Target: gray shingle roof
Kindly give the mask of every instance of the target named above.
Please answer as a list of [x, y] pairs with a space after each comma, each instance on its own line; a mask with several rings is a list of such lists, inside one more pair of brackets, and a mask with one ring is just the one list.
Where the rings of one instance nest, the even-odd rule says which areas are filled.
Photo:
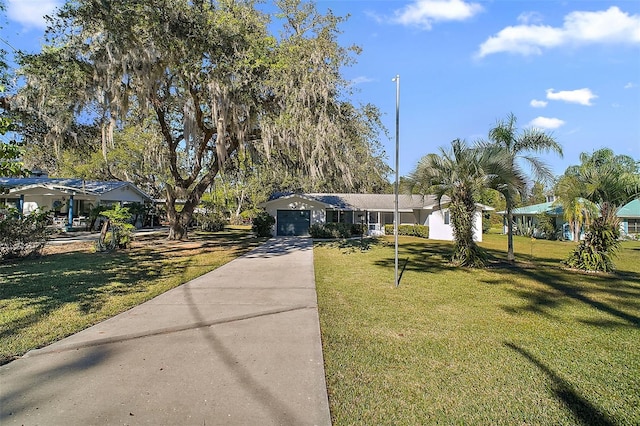
[[[281, 193], [272, 195], [271, 200], [287, 197], [295, 196], [323, 203], [329, 208], [340, 210], [372, 210], [381, 211], [394, 209], [394, 194], [372, 194], [326, 193], [305, 193], [301, 194], [285, 193]], [[398, 201], [398, 206], [399, 210], [410, 211], [414, 209], [430, 208], [438, 204], [436, 197], [432, 195], [423, 196], [417, 195], [399, 194]], [[448, 203], [449, 197], [443, 197], [442, 204]]]

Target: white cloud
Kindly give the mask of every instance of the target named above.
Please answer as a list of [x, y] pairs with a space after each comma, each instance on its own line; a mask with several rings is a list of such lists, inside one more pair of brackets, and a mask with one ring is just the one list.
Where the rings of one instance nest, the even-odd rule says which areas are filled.
[[61, 6], [64, 0], [8, 0], [6, 6], [7, 15], [9, 19], [19, 23], [26, 27], [46, 28], [47, 23], [44, 18], [45, 15], [52, 15], [55, 9]]
[[546, 89], [546, 95], [547, 99], [556, 100], [588, 106], [592, 106], [591, 100], [597, 98], [598, 96], [592, 93], [590, 89], [586, 88], [579, 89], [570, 91], [561, 91], [555, 92], [554, 89]]
[[637, 87], [637, 84], [633, 83], [634, 82], [631, 82], [627, 83], [624, 87], [624, 89], [629, 89]]
[[[545, 49], [574, 44], [609, 43], [625, 43], [636, 44], [640, 43], [640, 15], [631, 15], [622, 11], [617, 7], [613, 6], [605, 11], [590, 12], [574, 11], [565, 16], [562, 28], [542, 25], [529, 25], [528, 22], [520, 25], [506, 27], [480, 45], [477, 56], [481, 58], [491, 54], [502, 52], [518, 53], [524, 55], [540, 54]], [[518, 18], [522, 21], [526, 18]]]
[[531, 106], [535, 108], [543, 108], [547, 106], [548, 102], [546, 101], [534, 99], [532, 101], [531, 99], [530, 106]]
[[374, 80], [371, 78], [364, 76], [358, 76], [350, 81], [351, 84], [354, 85], [365, 83], [373, 82]]
[[529, 127], [537, 128], [542, 129], [556, 129], [560, 127], [566, 123], [562, 120], [557, 118], [549, 118], [540, 116], [529, 122]]
[[468, 19], [481, 12], [483, 9], [481, 5], [477, 3], [469, 3], [462, 0], [417, 0], [402, 9], [396, 10], [394, 14], [393, 22], [405, 25], [415, 25], [427, 30], [431, 30], [433, 22], [448, 21], [460, 21]]
[[522, 24], [540, 23], [543, 19], [541, 14], [537, 12], [523, 12], [518, 16], [517, 20]]

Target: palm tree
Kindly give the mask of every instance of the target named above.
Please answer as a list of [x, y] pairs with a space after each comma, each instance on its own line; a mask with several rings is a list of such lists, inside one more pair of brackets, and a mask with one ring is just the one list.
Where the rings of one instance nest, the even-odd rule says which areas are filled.
[[592, 218], [598, 216], [598, 210], [596, 205], [583, 197], [585, 189], [577, 175], [577, 167], [571, 167], [566, 170], [565, 174], [558, 179], [554, 188], [556, 199], [553, 204], [561, 207], [563, 211], [563, 217], [569, 224], [572, 234], [574, 242], [578, 242], [580, 238], [580, 232], [583, 224], [589, 225]]
[[581, 166], [571, 167], [566, 172], [574, 175], [583, 197], [596, 205], [600, 214], [589, 226], [584, 240], [578, 246], [569, 258], [566, 263], [579, 269], [608, 271], [614, 268], [612, 258], [619, 245], [618, 240], [620, 233], [617, 212], [622, 206], [640, 195], [640, 164], [630, 157], [623, 155], [615, 155], [611, 149], [606, 148], [595, 151], [592, 155], [585, 153], [580, 154]]
[[506, 202], [507, 229], [508, 241], [508, 250], [507, 259], [512, 263], [515, 259], [513, 244], [513, 211], [516, 198], [518, 194], [524, 197], [526, 188], [526, 182], [523, 178], [524, 174], [519, 163], [523, 161], [528, 164], [534, 175], [536, 180], [543, 181], [550, 181], [553, 176], [548, 166], [537, 157], [530, 155], [531, 152], [538, 153], [554, 152], [562, 156], [562, 149], [552, 136], [538, 129], [529, 128], [519, 132], [516, 125], [517, 119], [512, 113], [504, 120], [500, 120], [489, 132], [489, 143], [484, 143], [485, 147], [491, 147], [500, 151], [499, 155], [509, 164], [511, 180], [502, 179], [498, 177], [493, 180], [494, 188], [504, 195]]
[[482, 149], [469, 147], [464, 141], [457, 139], [451, 142], [451, 149], [447, 150], [440, 148], [440, 154], [428, 154], [420, 160], [416, 168], [406, 179], [406, 185], [413, 192], [436, 195], [439, 205], [446, 194], [450, 199], [449, 207], [454, 239], [454, 252], [452, 258], [452, 262], [461, 266], [479, 267], [485, 265], [486, 255], [473, 239], [474, 223], [474, 215], [476, 211], [475, 198], [481, 189], [487, 186], [488, 175], [485, 169], [485, 162]]

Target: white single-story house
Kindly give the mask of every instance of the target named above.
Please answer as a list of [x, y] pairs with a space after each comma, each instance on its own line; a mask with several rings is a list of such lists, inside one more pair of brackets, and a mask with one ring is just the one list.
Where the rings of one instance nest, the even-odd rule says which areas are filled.
[[[554, 218], [556, 229], [560, 230], [563, 238], [569, 240], [573, 240], [573, 233], [568, 223], [564, 220], [562, 207], [554, 202], [547, 202], [533, 205], [520, 207], [513, 210], [513, 214], [516, 231], [528, 235], [530, 234], [536, 237], [542, 236], [538, 228], [539, 219], [539, 215], [543, 214], [547, 214]], [[640, 199], [635, 199], [625, 205], [618, 210], [617, 215], [620, 220], [620, 231], [623, 236], [640, 234]], [[504, 215], [505, 219], [503, 232], [507, 234], [506, 214], [505, 210], [497, 213]], [[581, 230], [580, 236], [581, 240], [584, 236], [584, 225]]]
[[[395, 194], [353, 194], [319, 193], [289, 194], [276, 194], [268, 201], [262, 204], [263, 208], [277, 220], [273, 228], [273, 235], [308, 235], [309, 227], [314, 224], [337, 222], [342, 223], [361, 223], [365, 225], [369, 235], [384, 235], [384, 225], [394, 224]], [[448, 206], [449, 198], [443, 196], [440, 205], [434, 195], [428, 196], [400, 194], [398, 200], [399, 225], [407, 224], [412, 225], [416, 224], [429, 226], [429, 239], [453, 241], [453, 233]], [[478, 204], [474, 220], [474, 239], [482, 242], [482, 211], [494, 210], [490, 207]]]
[[58, 226], [66, 226], [83, 227], [87, 225], [86, 220], [91, 209], [99, 205], [108, 205], [134, 203], [152, 203], [153, 199], [131, 183], [119, 181], [92, 181], [69, 178], [28, 177], [30, 178], [0, 178], [0, 205], [12, 205], [25, 214], [40, 209], [54, 212], [54, 224]]

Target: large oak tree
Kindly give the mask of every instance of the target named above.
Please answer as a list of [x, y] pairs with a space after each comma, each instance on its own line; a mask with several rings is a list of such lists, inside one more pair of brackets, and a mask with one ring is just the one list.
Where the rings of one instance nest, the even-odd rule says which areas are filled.
[[[27, 84], [23, 92], [24, 106], [48, 122], [42, 132], [58, 160], [61, 143], [70, 144], [73, 127], [88, 123], [99, 127], [99, 138], [90, 143], [92, 150], [101, 152], [108, 170], [112, 167], [110, 152], [115, 151], [114, 133], [133, 123], [151, 123], [161, 141], [157, 175], [167, 174], [161, 186], [166, 201], [171, 239], [184, 238], [194, 210], [202, 196], [233, 157], [241, 153], [319, 180], [340, 180], [353, 187], [359, 163], [364, 171], [378, 170], [384, 174], [376, 137], [380, 128], [377, 109], [366, 106], [358, 109], [345, 100], [349, 85], [341, 78], [340, 69], [351, 62], [355, 48], [344, 48], [337, 43], [338, 27], [342, 20], [330, 13], [320, 15], [313, 4], [294, 0], [276, 1], [277, 14], [268, 15], [252, 0], [190, 1], [186, 0], [76, 0], [67, 2], [53, 19], [47, 33], [48, 43], [41, 54], [22, 57], [22, 62]], [[182, 210], [175, 207], [179, 199], [185, 201]], [[281, 32], [275, 36], [270, 30], [279, 26]]]

